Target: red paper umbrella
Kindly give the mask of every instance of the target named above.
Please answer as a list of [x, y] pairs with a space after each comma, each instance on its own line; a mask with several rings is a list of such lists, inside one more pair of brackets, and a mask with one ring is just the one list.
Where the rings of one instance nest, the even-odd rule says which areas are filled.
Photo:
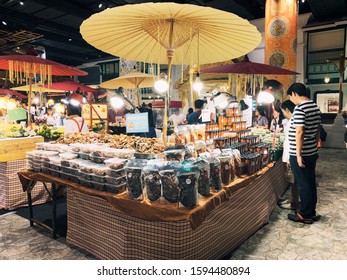
[[0, 57], [0, 69], [8, 70], [17, 72], [33, 74], [37, 74], [44, 75], [43, 72], [47, 72], [47, 75], [60, 76], [84, 76], [89, 74], [82, 70], [65, 65], [60, 63], [34, 56], [30, 55], [5, 55]]
[[[88, 74], [87, 72], [62, 64], [49, 60], [45, 59], [32, 55], [5, 55], [0, 57], [0, 69], [9, 70], [9, 79], [11, 82], [18, 81], [21, 83], [23, 78], [30, 82], [28, 82], [30, 89], [28, 97], [28, 106], [30, 109], [31, 103], [31, 97], [32, 89], [31, 91], [32, 80], [38, 73], [39, 75], [41, 85], [47, 81], [50, 85], [52, 80], [52, 75], [59, 76], [84, 76]], [[30, 126], [30, 118], [28, 118], [28, 123]]]
[[44, 87], [48, 88], [61, 90], [70, 91], [77, 91], [78, 89], [83, 92], [89, 92], [93, 93], [98, 91], [98, 89], [95, 89], [91, 87], [83, 85], [83, 84], [70, 80], [67, 81], [59, 82], [52, 83], [51, 85], [47, 85]]
[[255, 74], [270, 75], [295, 75], [299, 73], [278, 67], [270, 65], [252, 62], [246, 57], [244, 61], [232, 64], [228, 64], [220, 66], [204, 69], [201, 70], [201, 73], [220, 73], [241, 74], [252, 74], [257, 75]]
[[27, 96], [20, 93], [16, 91], [8, 89], [0, 88], [0, 95], [6, 95], [17, 96], [17, 97], [22, 99], [27, 98]]

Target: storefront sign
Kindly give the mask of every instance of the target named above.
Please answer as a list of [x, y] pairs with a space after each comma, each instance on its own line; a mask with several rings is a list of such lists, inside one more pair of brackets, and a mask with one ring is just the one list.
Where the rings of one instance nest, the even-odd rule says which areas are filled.
[[145, 133], [149, 132], [148, 116], [148, 112], [144, 112], [146, 113], [132, 114], [126, 114], [126, 133]]

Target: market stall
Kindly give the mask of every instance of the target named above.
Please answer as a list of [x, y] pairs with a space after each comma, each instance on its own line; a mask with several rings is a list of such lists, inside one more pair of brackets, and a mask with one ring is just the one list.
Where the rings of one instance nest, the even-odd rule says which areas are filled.
[[[17, 171], [23, 170], [27, 168], [26, 157], [26, 152], [34, 150], [37, 142], [43, 142], [43, 137], [36, 136], [38, 137], [31, 137], [9, 138], [0, 139], [0, 208], [11, 209], [27, 206], [28, 202], [26, 193], [23, 193], [21, 185], [17, 175]], [[49, 199], [42, 184], [38, 183], [32, 194], [33, 204], [41, 204], [47, 202]]]
[[[284, 179], [285, 165], [279, 161], [276, 165], [271, 164], [256, 174], [246, 178], [236, 180], [221, 191], [199, 201], [199, 205], [191, 209], [181, 209], [174, 205], [149, 203], [130, 199], [126, 193], [117, 195], [88, 188], [76, 183], [54, 177], [43, 173], [25, 172], [25, 177], [35, 181], [54, 182], [59, 185], [63, 184], [67, 185], [68, 228], [67, 239], [69, 243], [85, 250], [101, 259], [214, 259], [222, 257], [234, 249], [263, 225], [267, 223], [279, 197], [284, 193], [286, 186]], [[27, 181], [24, 185], [31, 185]]]

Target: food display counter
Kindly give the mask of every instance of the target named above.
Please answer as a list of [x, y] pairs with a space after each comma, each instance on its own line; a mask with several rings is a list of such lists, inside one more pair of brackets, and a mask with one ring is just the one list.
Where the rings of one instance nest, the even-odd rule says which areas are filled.
[[[27, 168], [26, 159], [26, 152], [31, 151], [36, 149], [36, 143], [44, 141], [43, 137], [20, 137], [18, 138], [8, 138], [0, 139], [0, 208], [11, 209], [27, 206], [27, 195], [23, 193], [21, 185], [16, 172]], [[42, 184], [38, 183], [33, 193], [33, 204], [40, 204], [48, 201], [48, 197]]]
[[[285, 165], [280, 161], [275, 164], [271, 164], [251, 176], [236, 179], [229, 185], [223, 187], [222, 191], [200, 199], [199, 205], [191, 209], [159, 203], [150, 203], [146, 200], [140, 201], [130, 199], [126, 193], [114, 194], [84, 187], [79, 184], [42, 173], [25, 173], [26, 177], [36, 181], [54, 182], [67, 185], [67, 211], [68, 223], [67, 242], [87, 251], [100, 259], [216, 259], [221, 258], [233, 250], [262, 226], [267, 223], [279, 197], [284, 193], [286, 188], [285, 177]], [[27, 181], [22, 187], [30, 185]]]

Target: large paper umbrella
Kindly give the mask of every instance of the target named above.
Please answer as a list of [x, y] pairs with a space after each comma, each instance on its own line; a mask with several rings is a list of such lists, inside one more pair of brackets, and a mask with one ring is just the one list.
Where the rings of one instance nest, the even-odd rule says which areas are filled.
[[[29, 85], [28, 106], [30, 109], [31, 103], [31, 92], [32, 78], [36, 78], [36, 75], [39, 75], [40, 83], [44, 83], [46, 81], [51, 84], [52, 75], [59, 76], [84, 76], [89, 74], [84, 71], [65, 65], [49, 60], [34, 56], [30, 55], [5, 55], [0, 57], [0, 69], [9, 70], [9, 80], [12, 82], [17, 81], [21, 83], [23, 79], [29, 80]], [[30, 125], [31, 120], [28, 116], [28, 124]]]
[[134, 70], [129, 73], [117, 78], [110, 80], [104, 82], [100, 84], [101, 87], [109, 89], [115, 89], [121, 87], [122, 87], [126, 89], [136, 89], [137, 91], [138, 104], [141, 104], [140, 92], [137, 90], [141, 88], [146, 88], [153, 87], [154, 85], [155, 80], [158, 76], [141, 72]]
[[[80, 31], [84, 39], [93, 46], [103, 51], [126, 59], [156, 63], [168, 63], [168, 81], [170, 85], [171, 64], [191, 64], [196, 63], [201, 64], [222, 61], [242, 56], [257, 47], [261, 40], [261, 36], [257, 29], [247, 21], [234, 14], [211, 8], [187, 4], [165, 3], [145, 3], [133, 5], [126, 5], [109, 9], [93, 15], [82, 23]], [[163, 136], [166, 143], [167, 120], [168, 112], [169, 92], [167, 92], [164, 119]]]
[[271, 75], [275, 74], [276, 75], [295, 75], [299, 73], [278, 67], [270, 65], [252, 62], [246, 57], [244, 61], [238, 62], [233, 64], [229, 64], [203, 69], [202, 68], [201, 73], [223, 73], [244, 74], [254, 74]]
[[27, 96], [17, 92], [17, 91], [9, 89], [0, 88], [0, 95], [9, 95], [13, 96], [11, 95], [17, 96], [17, 97], [22, 99], [27, 98]]
[[95, 89], [91, 87], [83, 85], [83, 84], [70, 80], [66, 81], [52, 83], [51, 85], [45, 85], [45, 88], [55, 89], [65, 91], [77, 91], [78, 89], [82, 91], [83, 92], [91, 92], [93, 93], [98, 91], [98, 89]]
[[[45, 92], [53, 93], [64, 92], [64, 90], [60, 90], [56, 89], [46, 88], [43, 86], [39, 84], [32, 84], [31, 87], [31, 92], [38, 92], [40, 96], [40, 105], [41, 107], [42, 97], [42, 93]], [[23, 86], [10, 88], [13, 90], [23, 91], [30, 92], [30, 85], [27, 85]]]

